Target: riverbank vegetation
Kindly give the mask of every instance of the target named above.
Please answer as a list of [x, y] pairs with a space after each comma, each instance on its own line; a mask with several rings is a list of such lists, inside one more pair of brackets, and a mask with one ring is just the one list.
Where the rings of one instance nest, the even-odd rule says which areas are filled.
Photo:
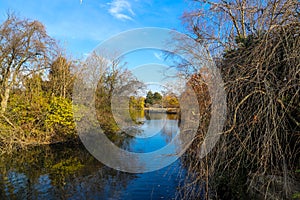
[[[0, 149], [2, 153], [6, 153], [16, 149], [48, 144], [77, 141], [78, 137], [76, 133], [75, 120], [73, 113], [74, 109], [78, 109], [72, 104], [72, 92], [75, 79], [81, 79], [81, 74], [79, 65], [85, 65], [80, 61], [68, 58], [60, 47], [57, 41], [47, 35], [46, 29], [43, 24], [37, 21], [21, 18], [12, 13], [8, 13], [7, 18], [0, 26], [0, 41], [1, 47], [0, 61], [1, 65], [0, 72], [0, 98], [1, 102], [0, 123]], [[95, 55], [90, 57], [88, 63], [91, 67], [95, 61], [102, 66], [103, 73], [99, 79], [96, 94], [96, 102], [97, 116], [102, 128], [113, 138], [113, 133], [117, 132], [118, 128], [113, 118], [111, 110], [111, 100], [113, 93], [113, 89], [124, 86], [136, 87], [139, 83], [132, 76], [129, 71], [125, 69], [120, 61], [115, 61], [111, 64]], [[135, 104], [134, 98], [130, 104]]]
[[73, 115], [71, 97], [72, 93], [73, 81], [76, 76], [72, 71], [74, 64], [62, 52], [53, 38], [49, 37], [46, 32], [44, 25], [37, 21], [19, 18], [13, 14], [8, 14], [7, 19], [0, 26], [0, 52], [1, 50], [0, 59], [1, 110], [0, 117], [0, 148], [2, 152], [8, 152], [12, 149], [33, 145], [47, 144], [64, 141], [74, 137], [75, 133], [75, 125], [73, 119]]
[[[276, 0], [272, 1], [194, 1], [196, 9], [184, 15], [185, 23], [197, 41], [215, 52], [213, 56], [224, 81], [227, 95], [227, 114], [224, 130], [218, 143], [210, 153], [204, 159], [198, 159], [202, 142], [208, 126], [199, 127], [198, 134], [184, 159], [189, 169], [190, 176], [187, 180], [186, 187], [181, 198], [190, 199], [290, 199], [300, 188], [299, 175], [294, 172], [300, 165], [300, 53], [299, 47], [300, 43], [300, 24], [299, 1], [287, 0]], [[193, 48], [188, 50], [193, 53]]]

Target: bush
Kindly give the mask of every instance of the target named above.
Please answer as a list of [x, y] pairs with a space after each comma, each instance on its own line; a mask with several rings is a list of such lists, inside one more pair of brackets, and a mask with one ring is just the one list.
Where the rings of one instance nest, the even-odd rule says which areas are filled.
[[67, 137], [67, 138], [72, 137], [74, 137], [75, 133], [75, 125], [73, 115], [73, 111], [72, 104], [71, 100], [65, 98], [57, 97], [52, 97], [49, 105], [49, 109], [47, 113], [46, 120], [45, 119], [47, 130], [60, 136]]

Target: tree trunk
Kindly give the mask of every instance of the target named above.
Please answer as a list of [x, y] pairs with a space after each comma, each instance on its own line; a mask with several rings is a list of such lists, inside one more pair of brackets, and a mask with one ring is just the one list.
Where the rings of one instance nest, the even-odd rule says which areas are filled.
[[4, 114], [7, 108], [7, 105], [9, 97], [10, 92], [10, 88], [6, 88], [4, 92], [3, 99], [2, 97], [1, 104], [1, 114]]

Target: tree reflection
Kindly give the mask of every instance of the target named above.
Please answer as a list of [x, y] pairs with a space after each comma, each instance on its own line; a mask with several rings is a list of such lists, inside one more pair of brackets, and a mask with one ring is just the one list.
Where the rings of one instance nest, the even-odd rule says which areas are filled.
[[128, 182], [136, 177], [135, 175], [120, 172], [104, 166], [87, 152], [82, 146], [70, 147], [63, 147], [59, 146], [51, 147], [47, 146], [42, 148], [40, 147], [24, 152], [17, 152], [10, 156], [2, 156], [0, 159], [0, 199], [35, 199], [39, 198], [62, 199], [94, 199], [97, 197], [98, 199], [117, 198], [119, 191], [126, 186]]

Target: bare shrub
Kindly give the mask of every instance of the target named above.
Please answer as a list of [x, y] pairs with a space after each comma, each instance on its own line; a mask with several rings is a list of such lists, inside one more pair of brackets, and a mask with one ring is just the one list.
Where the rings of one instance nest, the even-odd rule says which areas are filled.
[[[200, 24], [204, 27], [194, 11], [190, 22], [197, 41], [204, 43], [218, 43], [222, 48], [223, 54], [215, 61], [221, 71], [227, 94], [227, 120], [221, 138], [211, 153], [203, 159], [199, 159], [199, 149], [204, 138], [207, 127], [203, 126], [199, 128], [197, 137], [185, 157], [189, 175], [179, 198], [184, 199], [243, 199], [247, 198], [270, 199], [290, 199], [299, 188], [299, 177], [294, 173], [300, 164], [299, 158], [300, 152], [300, 100], [299, 96], [300, 88], [300, 41], [299, 2], [288, 1], [272, 1], [262, 2], [261, 7], [252, 7], [243, 1], [231, 2], [222, 1], [214, 2], [208, 2], [215, 10], [209, 12], [221, 12], [231, 20], [226, 26], [232, 25], [233, 29], [221, 37], [207, 37], [221, 35], [211, 33], [206, 29], [200, 29]], [[259, 20], [256, 24], [262, 22], [260, 26], [256, 26], [250, 15], [252, 11], [256, 13]], [[252, 29], [243, 28], [243, 23], [247, 24], [252, 23]], [[242, 9], [247, 13], [242, 23]], [[235, 14], [230, 19], [230, 12]], [[222, 22], [221, 18], [214, 19]], [[227, 18], [223, 18], [223, 23]], [[225, 41], [229, 43], [220, 43]]]

